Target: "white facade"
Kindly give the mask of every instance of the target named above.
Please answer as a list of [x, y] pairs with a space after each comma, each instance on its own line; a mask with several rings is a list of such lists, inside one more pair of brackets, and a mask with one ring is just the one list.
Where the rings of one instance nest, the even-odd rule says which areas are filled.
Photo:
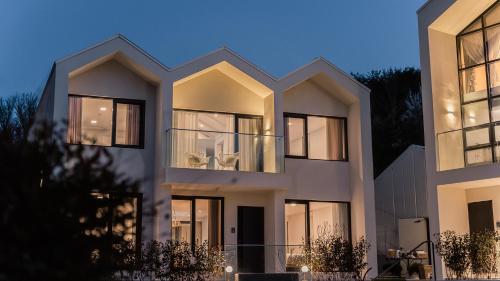
[[[369, 266], [376, 269], [376, 241], [374, 192], [372, 162], [369, 89], [324, 59], [319, 58], [279, 79], [270, 76], [227, 48], [223, 48], [174, 68], [166, 67], [122, 36], [118, 35], [102, 43], [55, 62], [40, 102], [38, 118], [57, 122], [72, 118], [68, 112], [70, 95], [77, 98], [81, 106], [97, 97], [114, 98], [108, 102], [116, 107], [120, 100], [138, 100], [143, 106], [143, 143], [134, 148], [111, 145], [109, 149], [117, 160], [117, 169], [141, 181], [145, 207], [161, 201], [155, 217], [144, 217], [142, 240], [153, 239], [164, 240], [179, 236], [186, 238], [204, 236], [207, 229], [203, 221], [196, 221], [188, 228], [180, 216], [194, 216], [212, 208], [214, 203], [222, 205], [220, 222], [210, 225], [207, 231], [219, 237], [224, 245], [246, 244], [238, 239], [238, 214], [241, 206], [263, 207], [264, 215], [263, 225], [256, 225], [257, 229], [264, 228], [264, 245], [286, 245], [293, 232], [286, 232], [289, 226], [285, 206], [307, 205], [311, 212], [315, 212], [321, 202], [331, 202], [331, 210], [338, 215], [341, 207], [348, 206], [348, 231], [354, 241], [363, 235], [373, 244], [368, 256]], [[292, 121], [285, 121], [286, 114], [297, 114], [300, 122], [307, 122], [310, 130], [318, 123], [326, 122], [347, 136], [342, 151], [325, 148], [329, 155], [340, 155], [341, 161], [308, 159], [313, 157], [285, 157], [285, 127], [292, 126]], [[313, 137], [311, 131], [305, 130], [301, 142], [309, 143], [309, 148], [303, 148], [312, 156], [317, 148], [325, 146], [322, 138]], [[265, 250], [265, 271], [280, 271], [276, 255]], [[250, 134], [252, 145], [244, 148], [247, 132], [242, 132], [254, 119], [259, 120], [260, 132]], [[190, 202], [200, 207], [207, 203], [209, 208], [180, 215], [180, 210]], [[193, 114], [205, 120], [196, 127], [180, 128], [191, 121]], [[214, 119], [226, 121], [223, 131], [206, 129], [215, 125]], [[321, 219], [319, 212], [307, 215], [308, 226]], [[112, 145], [119, 142], [118, 131], [110, 136]], [[192, 135], [196, 135], [196, 152], [190, 143]], [[213, 229], [214, 224], [222, 224], [220, 233]], [[230, 162], [232, 156], [239, 157], [237, 164]], [[92, 124], [102, 124], [101, 120], [91, 119]], [[328, 140], [337, 137], [329, 131]], [[101, 105], [101, 116], [107, 109]], [[345, 128], [332, 125], [345, 123]], [[312, 236], [316, 230], [306, 230]], [[200, 146], [204, 153], [197, 155]]]
[[[477, 228], [479, 222], [474, 204], [483, 204], [481, 217], [488, 217], [487, 221], [478, 227], [496, 230], [496, 222], [500, 219], [497, 214], [499, 197], [500, 179], [498, 140], [500, 136], [496, 129], [496, 53], [496, 47], [500, 40], [495, 34], [500, 17], [497, 0], [429, 0], [418, 12], [425, 137], [427, 188], [431, 235], [448, 230], [453, 230], [459, 233], [467, 233]], [[444, 273], [442, 266], [438, 263], [437, 278], [443, 277]], [[477, 57], [471, 54], [475, 48]]]
[[[424, 218], [428, 218], [427, 205], [427, 191], [425, 169], [425, 151], [423, 146], [411, 145], [378, 176], [375, 180], [375, 194], [376, 210], [377, 232], [377, 251], [379, 268], [390, 261], [385, 261], [388, 253], [388, 249], [397, 249], [402, 248], [407, 251], [412, 249], [422, 242], [427, 240], [427, 233], [423, 237], [410, 234], [403, 238], [410, 242], [400, 241], [400, 224], [401, 220]], [[414, 230], [413, 228], [407, 228], [402, 231], [409, 231]]]

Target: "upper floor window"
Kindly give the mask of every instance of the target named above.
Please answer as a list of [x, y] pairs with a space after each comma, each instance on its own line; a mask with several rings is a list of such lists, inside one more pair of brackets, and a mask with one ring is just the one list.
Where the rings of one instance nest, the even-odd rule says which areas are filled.
[[309, 115], [290, 113], [285, 113], [285, 152], [287, 157], [296, 158], [304, 158], [320, 160], [334, 160], [347, 161], [347, 119], [343, 118], [322, 116]]
[[144, 124], [144, 109], [145, 105], [144, 101], [136, 100], [116, 99], [70, 95], [68, 102], [68, 121], [67, 142], [73, 144], [86, 144], [106, 146], [132, 147], [143, 148]]
[[500, 3], [498, 2], [463, 30], [457, 37], [458, 64], [462, 113], [462, 125], [464, 129], [464, 141], [465, 161], [466, 165], [476, 165], [500, 160], [500, 151], [498, 144], [500, 137], [500, 95]]

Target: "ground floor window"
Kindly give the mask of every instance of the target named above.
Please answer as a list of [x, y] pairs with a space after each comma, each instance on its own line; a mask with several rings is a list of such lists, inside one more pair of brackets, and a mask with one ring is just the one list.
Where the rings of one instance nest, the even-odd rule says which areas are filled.
[[[97, 192], [91, 194], [98, 200], [102, 200], [103, 204], [100, 204], [101, 207], [97, 210], [97, 216], [99, 217], [106, 218], [106, 224], [104, 227], [94, 230], [94, 233], [100, 233], [104, 235], [111, 235], [120, 237], [124, 240], [135, 244], [135, 250], [139, 256], [141, 249], [142, 221], [142, 193], [103, 193]], [[121, 245], [113, 245], [113, 247]]]
[[223, 198], [203, 197], [181, 196], [173, 196], [172, 203], [172, 240], [183, 241], [190, 243], [194, 242], [198, 244], [208, 241], [209, 247], [221, 246], [223, 242]]
[[340, 235], [345, 239], [350, 240], [350, 204], [346, 202], [333, 202], [294, 200], [286, 200], [285, 209], [285, 240], [287, 247], [287, 261], [296, 257], [302, 255], [303, 246], [309, 243], [325, 233], [336, 233]]

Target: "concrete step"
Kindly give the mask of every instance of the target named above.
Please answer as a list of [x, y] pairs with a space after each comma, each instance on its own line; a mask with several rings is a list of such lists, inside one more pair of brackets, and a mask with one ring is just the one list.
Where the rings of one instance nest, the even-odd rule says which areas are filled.
[[235, 276], [235, 281], [299, 281], [299, 274], [297, 273], [237, 273]]

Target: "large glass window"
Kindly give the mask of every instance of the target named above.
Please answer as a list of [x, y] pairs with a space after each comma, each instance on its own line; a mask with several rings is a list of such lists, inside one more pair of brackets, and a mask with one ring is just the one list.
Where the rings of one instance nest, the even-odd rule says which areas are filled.
[[174, 196], [172, 203], [172, 240], [183, 241], [190, 243], [194, 241], [198, 244], [207, 241], [210, 247], [222, 245], [222, 228], [223, 220], [222, 214], [223, 206], [222, 199], [218, 198], [202, 198], [178, 196]]
[[463, 146], [465, 165], [478, 165], [491, 162], [500, 158], [497, 148], [500, 144], [500, 131], [498, 122], [500, 121], [500, 88], [500, 4], [496, 3], [483, 14], [463, 30], [457, 37], [457, 46], [460, 89], [462, 105], [462, 124], [464, 129], [463, 134], [464, 139]]
[[143, 142], [144, 118], [144, 101], [139, 101], [92, 97], [70, 95], [68, 99], [68, 119], [67, 142], [71, 144], [85, 144], [107, 146], [141, 147]]
[[336, 160], [347, 161], [347, 151], [346, 144], [347, 136], [346, 132], [347, 128], [346, 122], [346, 118], [329, 117], [321, 116], [315, 116], [291, 113], [285, 113], [285, 129], [286, 153], [287, 157], [304, 158], [322, 160]]
[[287, 267], [299, 267], [303, 265], [303, 246], [313, 241], [323, 234], [330, 233], [337, 234], [350, 241], [350, 212], [349, 203], [345, 202], [325, 202], [297, 200], [286, 200], [285, 209], [285, 237], [286, 249]]

